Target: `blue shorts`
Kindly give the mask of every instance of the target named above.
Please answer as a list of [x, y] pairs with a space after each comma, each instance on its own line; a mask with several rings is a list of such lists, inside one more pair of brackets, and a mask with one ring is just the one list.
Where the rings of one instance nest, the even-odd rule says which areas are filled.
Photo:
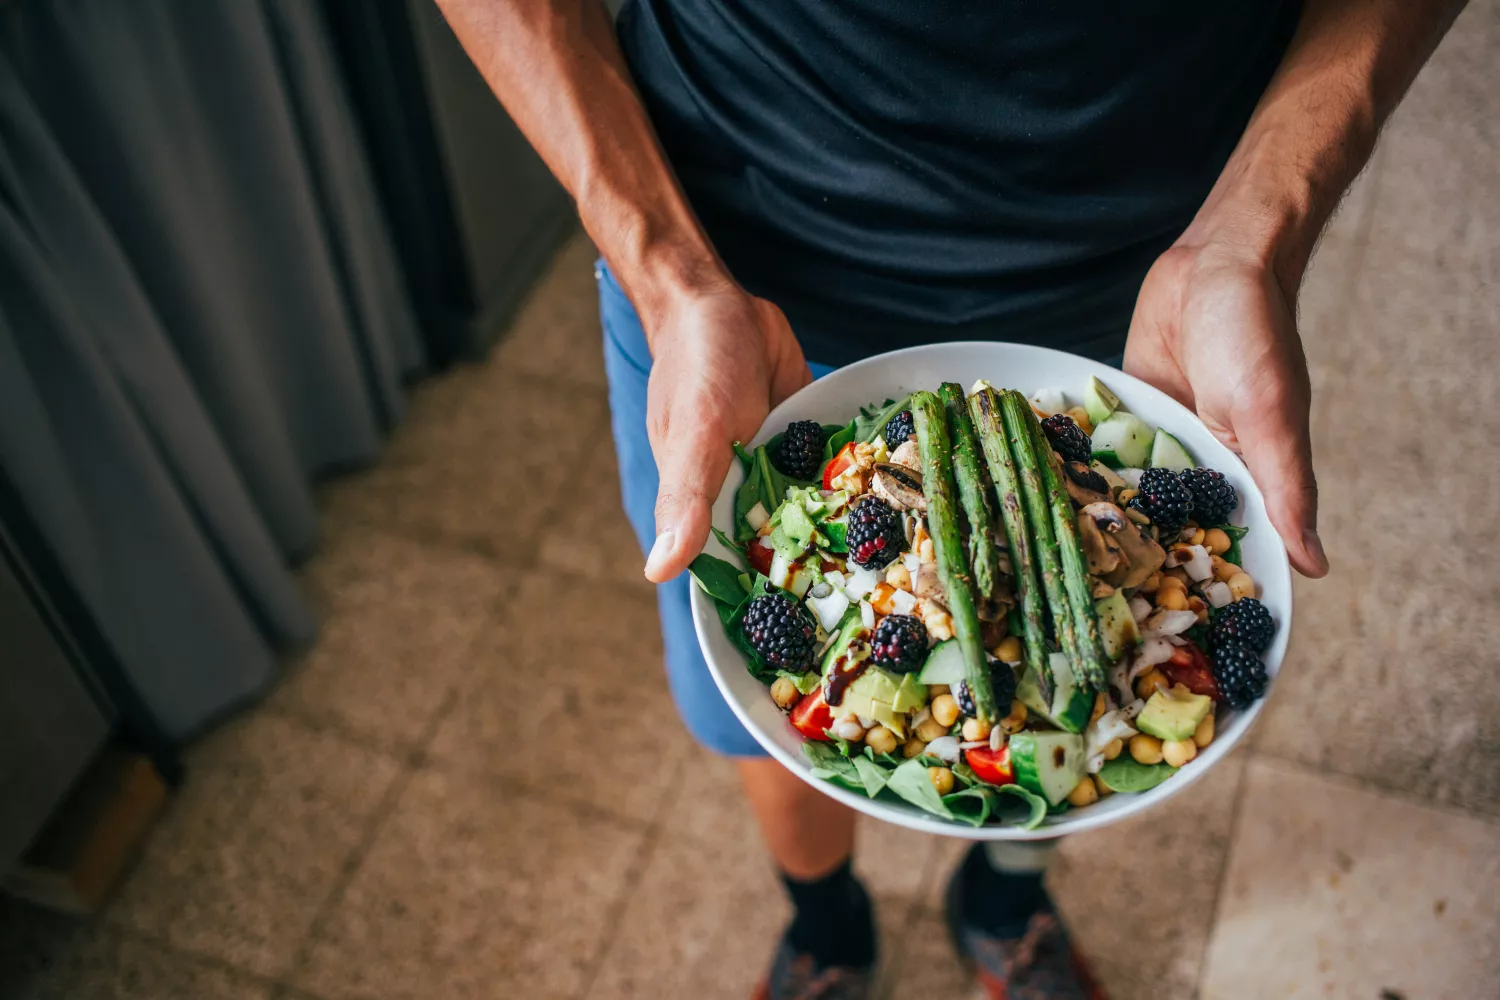
[[[616, 447], [624, 509], [644, 554], [649, 549], [655, 536], [654, 509], [659, 481], [646, 430], [647, 383], [652, 361], [641, 323], [630, 301], [601, 259], [596, 268], [606, 371], [608, 376], [613, 435]], [[658, 587], [658, 601], [669, 685], [680, 714], [693, 737], [705, 747], [720, 754], [739, 757], [766, 756], [761, 747], [735, 717], [715, 685], [700, 652], [689, 606], [690, 578], [686, 574]], [[813, 363], [813, 376], [820, 377], [833, 369]]]

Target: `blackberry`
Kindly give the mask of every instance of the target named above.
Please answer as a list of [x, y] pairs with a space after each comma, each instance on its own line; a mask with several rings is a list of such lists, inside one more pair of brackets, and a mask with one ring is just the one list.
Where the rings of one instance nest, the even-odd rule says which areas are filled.
[[815, 421], [795, 421], [787, 427], [775, 450], [773, 457], [776, 468], [794, 479], [810, 481], [815, 478], [821, 464], [824, 436], [823, 428]]
[[872, 658], [876, 664], [897, 673], [905, 674], [913, 672], [921, 666], [926, 655], [928, 646], [928, 634], [924, 623], [916, 617], [907, 615], [890, 615], [881, 620], [875, 631], [872, 641]]
[[889, 504], [875, 496], [865, 495], [858, 500], [847, 516], [846, 542], [853, 561], [860, 566], [871, 569], [880, 569], [890, 564], [901, 552], [906, 542], [900, 516]]
[[[1017, 678], [1011, 667], [1003, 662], [997, 660], [990, 663], [990, 676], [996, 707], [1009, 715], [1009, 707], [1015, 695], [1017, 684]], [[966, 682], [961, 680], [951, 688], [962, 714], [966, 716], [977, 716], [977, 708], [973, 700], [972, 694]]]
[[1185, 470], [1180, 473], [1180, 480], [1192, 497], [1191, 514], [1200, 526], [1208, 527], [1225, 523], [1238, 504], [1237, 492], [1219, 471], [1202, 467]]
[[884, 427], [883, 436], [890, 451], [895, 451], [898, 446], [908, 440], [915, 434], [914, 419], [910, 410], [903, 410], [891, 418]]
[[798, 603], [782, 593], [768, 593], [752, 600], [743, 618], [741, 627], [749, 644], [770, 667], [797, 672], [805, 671], [813, 665], [816, 640], [814, 623]]
[[1246, 708], [1264, 695], [1268, 682], [1264, 666], [1253, 649], [1239, 642], [1227, 642], [1215, 647], [1212, 654], [1212, 670], [1223, 700], [1233, 708], [1240, 709]]
[[1239, 643], [1259, 653], [1264, 651], [1274, 637], [1275, 625], [1268, 611], [1262, 603], [1253, 597], [1245, 597], [1223, 608], [1216, 616], [1210, 632], [1210, 641], [1215, 646]]
[[1044, 419], [1041, 423], [1052, 448], [1067, 461], [1075, 461], [1088, 465], [1091, 459], [1092, 449], [1090, 438], [1067, 413], [1059, 413]]
[[1180, 530], [1188, 518], [1192, 503], [1192, 495], [1173, 471], [1162, 468], [1151, 468], [1145, 470], [1140, 479], [1137, 496], [1130, 500], [1128, 506], [1137, 509], [1147, 516], [1163, 535]]

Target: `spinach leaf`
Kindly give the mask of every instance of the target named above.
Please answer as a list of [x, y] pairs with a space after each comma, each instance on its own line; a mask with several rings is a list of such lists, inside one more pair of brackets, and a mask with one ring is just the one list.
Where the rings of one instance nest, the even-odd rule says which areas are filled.
[[[1044, 798], [1016, 784], [1003, 785], [997, 789], [998, 797], [995, 806], [996, 814], [1006, 820], [1008, 824], [1027, 830], [1035, 829], [1041, 825], [1047, 814], [1047, 804]], [[1007, 804], [1002, 801], [1007, 797], [1015, 800], [1026, 809], [1025, 815], [1020, 815], [1016, 807], [1016, 802]], [[1016, 818], [1012, 821], [1013, 814]]]
[[770, 443], [759, 447], [748, 457], [741, 448], [736, 450], [743, 460], [747, 460], [746, 480], [736, 492], [735, 514], [736, 520], [736, 538], [740, 541], [746, 541], [756, 533], [749, 525], [746, 515], [757, 503], [761, 504], [768, 514], [773, 514], [782, 502], [789, 488], [795, 486], [809, 487], [815, 485], [788, 477], [775, 468], [770, 459], [769, 449], [774, 443], [775, 439]]
[[841, 428], [835, 428], [831, 429], [825, 425], [825, 431], [830, 431], [825, 440], [821, 464], [826, 465], [844, 446], [856, 438], [856, 421], [852, 421]]
[[969, 765], [963, 760], [961, 760], [951, 766], [952, 772], [957, 780], [963, 783], [965, 787], [977, 785], [981, 783]]
[[704, 553], [699, 555], [690, 563], [689, 572], [701, 589], [716, 601], [736, 608], [747, 596], [740, 583], [741, 570], [725, 560]]
[[1114, 792], [1143, 792], [1155, 787], [1176, 774], [1176, 769], [1165, 763], [1150, 765], [1141, 764], [1128, 755], [1123, 754], [1113, 760], [1106, 761], [1098, 773], [1099, 779]]
[[976, 827], [984, 825], [989, 819], [995, 807], [997, 797], [994, 789], [984, 786], [974, 786], [942, 797], [942, 802], [950, 811], [953, 818]]
[[871, 747], [866, 746], [864, 752], [865, 757], [872, 761], [883, 764], [888, 768], [893, 769], [899, 766], [904, 761], [890, 754], [876, 754]]
[[745, 564], [745, 550], [717, 526], [712, 526], [710, 530], [716, 539], [739, 560], [739, 564], [742, 568]]
[[1230, 549], [1223, 555], [1225, 560], [1236, 565], [1242, 565], [1242, 555], [1239, 542], [1247, 534], [1249, 529], [1243, 526], [1226, 524], [1220, 526], [1230, 538], [1231, 542]]
[[893, 772], [889, 771], [862, 755], [856, 755], [850, 758], [855, 771], [859, 775], [866, 793], [872, 799], [877, 797], [886, 786]]
[[953, 814], [934, 787], [921, 758], [914, 758], [899, 765], [891, 775], [887, 785], [888, 789], [908, 802], [936, 815], [952, 819]]
[[847, 523], [842, 521], [828, 521], [821, 524], [821, 529], [828, 541], [827, 551], [835, 553], [844, 553], [848, 551], [847, 538]]

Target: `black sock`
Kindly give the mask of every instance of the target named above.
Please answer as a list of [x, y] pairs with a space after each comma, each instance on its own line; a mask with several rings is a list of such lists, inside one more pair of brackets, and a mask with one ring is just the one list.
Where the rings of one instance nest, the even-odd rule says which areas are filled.
[[867, 893], [851, 871], [848, 860], [823, 878], [809, 882], [798, 881], [784, 874], [782, 878], [796, 911], [786, 937], [797, 952], [811, 955], [821, 967], [840, 966], [862, 968], [873, 964], [875, 957], [875, 933], [872, 907]]
[[984, 843], [975, 843], [968, 852], [958, 874], [962, 882], [962, 919], [966, 924], [998, 937], [1015, 937], [1024, 933], [1029, 919], [1047, 900], [1042, 871], [1015, 872], [998, 870], [989, 862]]

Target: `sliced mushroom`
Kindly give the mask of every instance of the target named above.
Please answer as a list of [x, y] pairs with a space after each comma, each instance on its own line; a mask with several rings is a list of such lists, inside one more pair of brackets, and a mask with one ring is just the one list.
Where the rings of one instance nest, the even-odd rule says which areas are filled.
[[1110, 537], [1101, 532], [1096, 520], [1088, 514], [1089, 506], [1077, 518], [1081, 545], [1089, 563], [1089, 570], [1092, 575], [1106, 578], [1120, 567], [1123, 559], [1123, 554], [1118, 544]]
[[909, 439], [900, 444], [890, 455], [890, 463], [920, 472], [921, 466], [921, 459], [919, 446], [915, 439]]
[[1161, 567], [1167, 555], [1158, 543], [1147, 535], [1118, 507], [1111, 503], [1099, 502], [1085, 506], [1079, 517], [1080, 526], [1084, 520], [1092, 520], [1102, 536], [1114, 542], [1122, 555], [1121, 563], [1105, 576], [1106, 581], [1117, 588], [1129, 588], [1139, 586]]
[[935, 562], [922, 562], [913, 579], [913, 591], [918, 597], [926, 599], [941, 598], [942, 592]]
[[1102, 502], [1110, 502], [1112, 497], [1109, 483], [1101, 476], [1084, 463], [1071, 461], [1064, 464], [1066, 488], [1073, 502], [1081, 506]]
[[907, 467], [891, 463], [876, 463], [870, 489], [898, 510], [925, 510], [925, 499], [921, 474]]

